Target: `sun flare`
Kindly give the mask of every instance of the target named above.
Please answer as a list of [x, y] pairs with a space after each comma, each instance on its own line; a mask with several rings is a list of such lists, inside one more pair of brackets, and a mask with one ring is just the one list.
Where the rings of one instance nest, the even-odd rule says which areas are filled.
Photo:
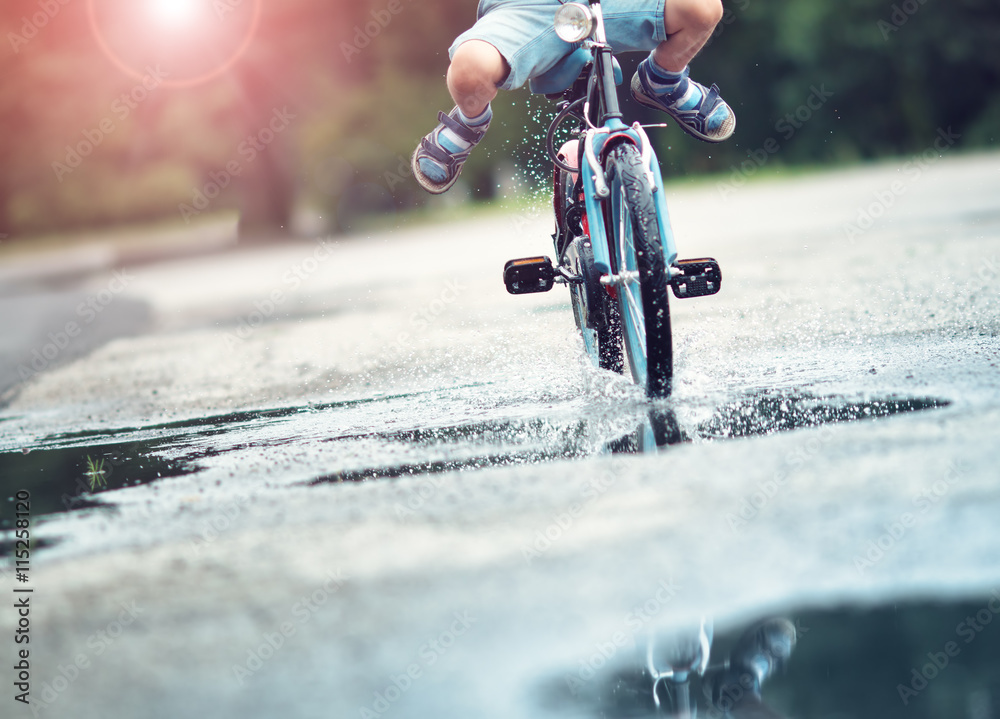
[[203, 0], [150, 0], [150, 9], [153, 16], [157, 21], [173, 26], [180, 26], [188, 24], [197, 20], [203, 9]]

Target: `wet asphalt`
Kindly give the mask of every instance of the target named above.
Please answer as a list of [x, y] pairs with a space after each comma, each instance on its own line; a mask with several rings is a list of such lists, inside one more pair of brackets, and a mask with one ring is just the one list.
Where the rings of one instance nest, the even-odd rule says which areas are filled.
[[[89, 266], [57, 277], [7, 274], [0, 296], [2, 334], [0, 436], [5, 586], [32, 587], [31, 700], [49, 716], [187, 716], [198, 712], [233, 717], [646, 716], [656, 712], [644, 648], [707, 616], [715, 625], [712, 665], [725, 665], [741, 632], [764, 617], [787, 616], [796, 624], [799, 641], [784, 673], [766, 683], [763, 698], [784, 716], [920, 716], [992, 716], [1000, 702], [992, 593], [1000, 588], [997, 521], [1000, 511], [1000, 157], [944, 156], [915, 175], [900, 162], [733, 186], [728, 180], [672, 189], [668, 200], [682, 257], [717, 257], [725, 280], [719, 296], [672, 302], [678, 379], [672, 399], [651, 404], [625, 379], [588, 366], [575, 333], [566, 291], [511, 298], [499, 278], [505, 259], [551, 252], [545, 209], [510, 210], [444, 225], [410, 225], [344, 238], [299, 241], [126, 266]], [[33, 539], [29, 583], [13, 577], [14, 496], [30, 491]], [[693, 688], [706, 714], [712, 688], [708, 679]], [[13, 635], [17, 618], [5, 612], [2, 635]]]

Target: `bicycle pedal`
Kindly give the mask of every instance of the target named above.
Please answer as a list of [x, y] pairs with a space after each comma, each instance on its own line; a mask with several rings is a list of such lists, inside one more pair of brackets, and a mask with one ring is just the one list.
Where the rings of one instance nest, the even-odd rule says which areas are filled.
[[552, 289], [556, 273], [551, 260], [545, 256], [509, 260], [504, 267], [503, 276], [507, 291], [511, 294], [521, 294], [547, 292]]
[[674, 294], [678, 298], [687, 298], [707, 296], [715, 294], [720, 291], [722, 278], [720, 267], [714, 259], [708, 258], [681, 260], [676, 263], [675, 268], [681, 271], [670, 280], [670, 285]]

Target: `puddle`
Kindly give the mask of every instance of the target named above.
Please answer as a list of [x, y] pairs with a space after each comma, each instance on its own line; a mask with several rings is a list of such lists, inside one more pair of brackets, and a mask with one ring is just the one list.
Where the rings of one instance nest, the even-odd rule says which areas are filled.
[[893, 397], [855, 401], [833, 396], [822, 397], [772, 392], [765, 392], [751, 397], [735, 400], [716, 408], [714, 416], [699, 427], [698, 435], [718, 439], [756, 436], [834, 423], [883, 418], [898, 414], [940, 408], [949, 405], [948, 401], [932, 398], [909, 398]]
[[[18, 490], [26, 488], [31, 492], [33, 517], [37, 517], [70, 510], [106, 506], [99, 499], [103, 492], [126, 486], [152, 482], [163, 478], [182, 475], [192, 470], [188, 462], [162, 459], [157, 450], [160, 443], [128, 442], [111, 445], [36, 450], [0, 454], [0, 483], [4, 497], [12, 497]], [[9, 528], [12, 519], [5, 516], [0, 527]]]
[[[267, 467], [270, 483], [307, 484], [353, 482], [585, 458], [601, 454], [668, 451], [670, 446], [696, 439], [709, 441], [762, 435], [837, 422], [883, 419], [892, 415], [944, 407], [948, 402], [932, 398], [890, 397], [862, 400], [765, 391], [717, 405], [706, 418], [683, 426], [671, 408], [642, 406], [590, 408], [580, 403], [534, 407], [484, 406], [483, 387], [462, 387], [452, 391], [365, 399], [347, 402], [248, 411], [162, 424], [146, 428], [57, 434], [38, 442], [28, 451], [0, 452], [0, 496], [11, 497], [21, 488], [31, 490], [35, 518], [81, 509], [113, 509], [110, 493], [123, 488], [198, 473], [207, 465], [228, 464], [230, 477], [249, 477]], [[10, 530], [10, 518], [0, 519], [0, 529]]]
[[[713, 632], [710, 620], [705, 626], [711, 644], [698, 645], [701, 627], [692, 627], [684, 634], [632, 637], [605, 664], [600, 657], [587, 657], [539, 682], [535, 691], [536, 707], [553, 717], [625, 717], [692, 716], [683, 714], [684, 687], [688, 695], [688, 706], [701, 717], [782, 717], [938, 719], [942, 717], [989, 719], [1000, 716], [1000, 590], [987, 597], [952, 603], [909, 603], [867, 608], [847, 607], [796, 612], [779, 618], [768, 618], [722, 632]], [[703, 673], [693, 672], [685, 685], [683, 670], [704, 657], [702, 646], [709, 647]]]

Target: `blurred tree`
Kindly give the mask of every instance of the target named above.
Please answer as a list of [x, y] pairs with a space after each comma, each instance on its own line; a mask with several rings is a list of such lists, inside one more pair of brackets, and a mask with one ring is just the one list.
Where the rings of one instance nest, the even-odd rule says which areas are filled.
[[[296, 202], [320, 207], [333, 228], [350, 228], [363, 216], [455, 199], [431, 200], [409, 176], [409, 156], [421, 136], [433, 128], [437, 111], [451, 108], [444, 82], [451, 40], [475, 21], [475, 3], [468, 0], [283, 0], [192, 0], [194, 5], [138, 0], [105, 0], [63, 4], [57, 0], [7, 0], [0, 8], [5, 41], [0, 48], [0, 164], [0, 235], [158, 218], [193, 220], [217, 210], [240, 209], [242, 234], [271, 234], [289, 231]], [[739, 117], [737, 137], [721, 146], [703, 145], [673, 128], [652, 133], [668, 175], [733, 171], [773, 138], [780, 150], [766, 156], [769, 167], [806, 163], [847, 162], [925, 150], [939, 129], [953, 128], [964, 148], [995, 145], [1000, 113], [1000, 9], [995, 0], [954, 0], [949, 3], [845, 0], [833, 5], [800, 0], [778, 3], [726, 0], [726, 15], [709, 47], [693, 62], [696, 78], [718, 83]], [[521, 91], [500, 96], [489, 138], [469, 161], [462, 178], [476, 199], [494, 196], [501, 167], [523, 167], [531, 189], [545, 189], [549, 172], [538, 142], [552, 104]], [[169, 80], [146, 92], [136, 90], [150, 61], [170, 69]], [[626, 100], [628, 113], [648, 122], [663, 119]], [[184, 6], [201, 12], [201, 21], [182, 24]], [[622, 57], [627, 76], [640, 56]], [[150, 22], [152, 10], [170, 13]]]

